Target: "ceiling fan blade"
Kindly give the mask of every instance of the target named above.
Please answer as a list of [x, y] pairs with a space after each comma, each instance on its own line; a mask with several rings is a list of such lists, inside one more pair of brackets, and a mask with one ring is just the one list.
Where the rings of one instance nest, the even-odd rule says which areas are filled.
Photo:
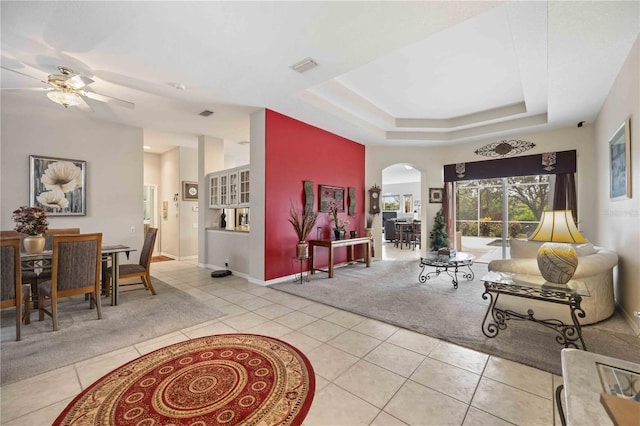
[[77, 74], [66, 80], [66, 84], [70, 87], [74, 89], [80, 89], [94, 82], [95, 81], [87, 77]]
[[55, 90], [52, 88], [0, 88], [0, 90], [5, 91], [48, 91]]
[[85, 96], [91, 99], [103, 102], [110, 103], [121, 106], [126, 108], [133, 109], [135, 107], [134, 103], [107, 96], [95, 93], [96, 92], [86, 92], [82, 91], [81, 93]]
[[21, 75], [27, 77], [37, 80], [45, 84], [50, 84], [46, 81], [40, 80], [39, 78], [16, 70], [5, 67], [0, 65], [0, 69], [1, 68], [5, 70], [13, 72]]
[[79, 109], [85, 112], [94, 112], [90, 105], [85, 101], [83, 97], [80, 97], [81, 101], [77, 106]]

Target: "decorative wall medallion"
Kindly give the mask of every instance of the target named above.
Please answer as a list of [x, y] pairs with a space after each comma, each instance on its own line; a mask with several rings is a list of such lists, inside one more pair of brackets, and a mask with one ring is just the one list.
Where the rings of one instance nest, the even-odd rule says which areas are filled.
[[542, 154], [542, 162], [543, 170], [547, 171], [551, 171], [555, 169], [556, 159], [556, 152], [548, 152]]
[[466, 168], [465, 163], [457, 163], [455, 166], [456, 173], [458, 178], [462, 178], [465, 176]]
[[501, 157], [515, 155], [529, 150], [536, 146], [531, 142], [520, 140], [501, 140], [503, 141], [491, 143], [480, 148], [475, 151], [475, 154], [490, 157]]

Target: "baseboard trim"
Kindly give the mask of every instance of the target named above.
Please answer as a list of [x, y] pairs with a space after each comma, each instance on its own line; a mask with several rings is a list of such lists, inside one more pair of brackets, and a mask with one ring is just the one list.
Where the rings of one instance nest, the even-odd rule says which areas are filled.
[[640, 319], [637, 318], [633, 315], [628, 313], [620, 304], [616, 304], [617, 308], [619, 308], [623, 314], [623, 315], [625, 319], [632, 329], [635, 335], [640, 338]]

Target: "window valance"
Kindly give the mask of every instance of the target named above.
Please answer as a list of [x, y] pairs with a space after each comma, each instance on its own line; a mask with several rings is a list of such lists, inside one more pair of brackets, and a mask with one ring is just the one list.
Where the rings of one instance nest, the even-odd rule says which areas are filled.
[[497, 178], [503, 177], [536, 175], [549, 174], [567, 174], [576, 172], [576, 150], [553, 152], [531, 155], [490, 160], [444, 165], [444, 182], [451, 182], [467, 180]]

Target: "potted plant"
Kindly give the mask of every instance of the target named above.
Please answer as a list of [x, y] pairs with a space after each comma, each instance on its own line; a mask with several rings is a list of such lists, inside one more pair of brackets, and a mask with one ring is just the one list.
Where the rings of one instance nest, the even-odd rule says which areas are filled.
[[345, 231], [345, 227], [349, 224], [349, 219], [342, 219], [338, 218], [338, 207], [336, 202], [333, 200], [328, 202], [327, 206], [332, 217], [332, 219], [335, 225], [333, 231], [334, 229], [335, 238], [340, 239], [344, 238]]
[[292, 225], [298, 237], [296, 256], [299, 258], [308, 258], [308, 244], [306, 240], [309, 233], [313, 228], [317, 220], [318, 214], [310, 209], [299, 210], [294, 207], [293, 203], [291, 203], [289, 221]]
[[27, 253], [39, 253], [43, 251], [45, 243], [44, 233], [48, 228], [47, 214], [45, 210], [39, 207], [32, 207], [22, 206], [13, 212], [12, 218], [16, 224], [15, 229], [16, 231], [27, 235], [22, 242]]

